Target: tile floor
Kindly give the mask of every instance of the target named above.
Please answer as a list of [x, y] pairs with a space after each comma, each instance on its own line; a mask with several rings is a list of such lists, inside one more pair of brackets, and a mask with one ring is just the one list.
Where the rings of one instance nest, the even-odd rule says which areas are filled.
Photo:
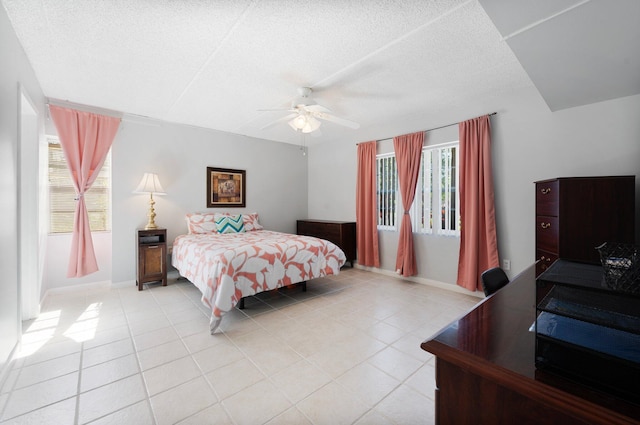
[[224, 317], [219, 334], [209, 335], [207, 309], [201, 304], [199, 291], [186, 280], [173, 278], [167, 287], [153, 284], [138, 292], [135, 285], [115, 285], [109, 289], [76, 292], [48, 298], [39, 317], [24, 324], [23, 347], [0, 391], [0, 424], [239, 424], [360, 424], [428, 424], [434, 421], [434, 357], [420, 349], [421, 342], [479, 302], [478, 298], [357, 269], [345, 269], [338, 275], [309, 282], [307, 293], [298, 287], [286, 288], [247, 299], [245, 311], [236, 310]]

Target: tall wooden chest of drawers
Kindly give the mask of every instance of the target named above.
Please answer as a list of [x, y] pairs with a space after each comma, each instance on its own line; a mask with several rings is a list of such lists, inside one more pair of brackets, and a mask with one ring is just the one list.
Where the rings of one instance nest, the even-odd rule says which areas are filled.
[[323, 220], [297, 220], [297, 234], [311, 236], [327, 240], [334, 243], [344, 251], [347, 260], [353, 268], [353, 262], [356, 258], [356, 222], [347, 222]]
[[633, 243], [635, 239], [635, 176], [614, 176], [612, 177], [587, 177], [559, 178], [535, 182], [536, 192], [536, 259], [540, 260], [537, 266], [536, 275], [544, 271], [558, 258], [589, 263], [600, 263], [599, 254], [595, 248], [605, 242]]

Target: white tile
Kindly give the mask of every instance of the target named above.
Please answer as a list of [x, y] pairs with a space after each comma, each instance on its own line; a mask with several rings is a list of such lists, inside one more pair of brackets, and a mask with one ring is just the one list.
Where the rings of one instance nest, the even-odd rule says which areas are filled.
[[140, 321], [133, 322], [129, 321], [129, 327], [133, 336], [138, 335], [171, 326], [171, 324], [165, 315], [162, 312], [161, 314], [148, 318], [138, 320]]
[[143, 375], [148, 392], [152, 396], [168, 389], [184, 383], [202, 374], [196, 364], [190, 356], [188, 356], [161, 365], [157, 367], [149, 369], [143, 372]]
[[188, 352], [181, 340], [178, 340], [160, 345], [137, 353], [143, 371], [188, 355]]
[[222, 343], [198, 352], [193, 355], [194, 360], [196, 361], [204, 373], [206, 373], [239, 360], [245, 357], [243, 353], [231, 343]]
[[[353, 425], [395, 425], [398, 424], [375, 410], [370, 410]], [[421, 425], [433, 425], [433, 423], [425, 422], [421, 422]]]
[[144, 400], [103, 417], [95, 421], [91, 422], [91, 425], [120, 425], [124, 424], [147, 425], [155, 425], [149, 402]]
[[203, 377], [200, 377], [155, 396], [151, 397], [151, 403], [156, 421], [158, 425], [173, 424], [187, 418], [204, 409], [217, 403], [217, 399], [213, 391]]
[[393, 343], [392, 346], [397, 349], [407, 354], [420, 361], [425, 361], [429, 353], [423, 350], [420, 346], [423, 341], [434, 334], [430, 332], [426, 332], [421, 338], [413, 334], [408, 334]]
[[401, 384], [401, 382], [385, 373], [373, 366], [365, 362], [348, 371], [335, 380], [350, 392], [365, 402], [368, 406], [372, 407], [385, 397]]
[[[0, 412], [2, 412], [6, 403], [7, 402], [9, 397], [9, 393], [3, 393], [5, 394], [0, 394]], [[1, 421], [1, 417], [0, 415], [0, 419]]]
[[423, 396], [407, 386], [401, 386], [392, 393], [380, 403], [374, 409], [390, 419], [395, 423], [402, 424], [412, 424], [416, 423], [433, 424], [435, 416], [435, 405], [434, 401]]
[[[24, 358], [24, 364], [29, 365], [45, 361], [75, 353], [81, 351], [82, 344], [71, 340], [65, 340], [58, 342], [48, 343], [42, 346]], [[21, 352], [28, 350], [33, 347], [25, 346], [23, 345]]]
[[338, 384], [333, 381], [297, 404], [298, 409], [315, 424], [333, 424], [338, 425], [345, 424], [351, 424], [361, 416], [368, 410], [367, 406], [361, 401]]
[[78, 371], [80, 367], [80, 353], [75, 353], [69, 355], [38, 363], [22, 368], [18, 379], [15, 386], [16, 389], [24, 387], [53, 378]]
[[295, 404], [317, 390], [331, 381], [331, 377], [329, 375], [307, 361], [303, 360], [293, 364], [272, 376], [271, 379], [276, 386]]
[[128, 326], [117, 326], [119, 327], [112, 328], [105, 330], [96, 332], [96, 333], [93, 339], [84, 342], [83, 347], [85, 350], [97, 347], [103, 345], [130, 338], [130, 334]]
[[208, 321], [207, 315], [192, 303], [189, 302], [190, 305], [188, 309], [175, 311], [171, 311], [166, 313], [166, 315], [170, 323], [174, 325], [192, 320], [201, 319], [205, 319]]
[[207, 380], [211, 383], [220, 399], [224, 399], [236, 393], [245, 388], [265, 379], [265, 375], [248, 360], [244, 358], [232, 363], [214, 370], [206, 375]]
[[20, 368], [16, 368], [14, 367], [8, 374], [3, 385], [1, 391], [0, 389], [0, 394], [5, 394], [9, 392], [13, 389], [18, 378], [19, 374], [21, 370]]
[[198, 333], [203, 333], [210, 334], [209, 325], [209, 318], [203, 317], [179, 323], [173, 326], [177, 333], [182, 337], [192, 335]]
[[263, 423], [280, 414], [289, 409], [292, 405], [280, 391], [272, 384], [268, 380], [263, 380], [232, 396], [221, 402], [237, 425], [251, 425]]
[[218, 403], [199, 412], [194, 415], [187, 418], [182, 421], [178, 422], [178, 425], [233, 425], [233, 423], [221, 405]]
[[412, 374], [425, 363], [417, 360], [413, 357], [398, 350], [393, 347], [389, 347], [370, 358], [368, 362], [397, 379], [403, 381]]
[[74, 423], [76, 402], [76, 396], [68, 399], [55, 403], [31, 412], [14, 418], [6, 422], [2, 422], [2, 424], [23, 425], [39, 425], [62, 424], [70, 424]]
[[137, 351], [141, 351], [150, 348], [169, 342], [176, 340], [180, 337], [178, 335], [172, 327], [166, 327], [159, 329], [150, 332], [134, 336], [133, 338], [135, 346]]
[[77, 395], [78, 379], [78, 373], [75, 372], [70, 374], [59, 377], [30, 386], [13, 391], [10, 395], [6, 405], [2, 418], [4, 420], [26, 413], [45, 406]]
[[286, 411], [269, 421], [266, 425], [312, 425], [308, 418], [306, 418], [297, 408], [293, 407]]
[[425, 396], [433, 400], [435, 399], [435, 392], [436, 388], [435, 381], [435, 366], [431, 363], [426, 363], [405, 381], [405, 384]]
[[83, 368], [92, 366], [134, 353], [134, 349], [132, 341], [129, 339], [120, 340], [83, 351], [83, 355], [82, 362]]
[[404, 331], [395, 327], [384, 322], [377, 322], [371, 326], [366, 329], [369, 335], [370, 335], [385, 343], [390, 344], [396, 341], [401, 338], [405, 335]]
[[84, 424], [138, 402], [146, 398], [146, 394], [141, 375], [134, 375], [132, 376], [112, 383], [79, 395], [79, 423]]
[[90, 390], [116, 381], [138, 373], [140, 372], [135, 354], [132, 354], [83, 369], [81, 375], [81, 392], [85, 392]]
[[221, 343], [229, 343], [229, 341], [224, 334], [216, 334], [212, 335], [208, 332], [197, 332], [191, 335], [183, 337], [183, 341], [190, 353], [195, 353], [202, 350], [207, 348], [212, 347]]

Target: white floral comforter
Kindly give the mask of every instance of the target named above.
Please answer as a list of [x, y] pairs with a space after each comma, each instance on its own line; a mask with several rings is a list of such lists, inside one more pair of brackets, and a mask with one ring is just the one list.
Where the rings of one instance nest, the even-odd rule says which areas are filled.
[[194, 234], [178, 236], [173, 243], [172, 262], [181, 275], [197, 286], [202, 293], [202, 302], [212, 309], [211, 324], [211, 334], [217, 329], [224, 314], [234, 308], [241, 298], [280, 287], [324, 276], [338, 273], [346, 258], [342, 250], [331, 242], [313, 237], [295, 235], [265, 230], [231, 234]]

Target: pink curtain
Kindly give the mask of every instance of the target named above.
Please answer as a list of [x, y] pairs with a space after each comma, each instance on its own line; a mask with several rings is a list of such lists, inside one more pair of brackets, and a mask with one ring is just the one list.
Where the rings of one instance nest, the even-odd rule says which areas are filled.
[[459, 124], [460, 168], [460, 193], [461, 235], [457, 284], [471, 291], [482, 290], [480, 275], [483, 271], [499, 265], [495, 219], [495, 209], [490, 147], [491, 143], [490, 119], [488, 115], [466, 121]]
[[422, 148], [424, 140], [424, 132], [394, 137], [394, 148], [397, 164], [400, 189], [404, 213], [402, 215], [397, 256], [396, 261], [396, 271], [403, 276], [414, 276], [417, 272], [417, 268], [413, 240], [412, 227], [409, 212], [415, 196], [416, 188], [419, 175]]
[[358, 158], [357, 171], [356, 202], [356, 226], [358, 257], [358, 264], [366, 266], [380, 267], [377, 225], [378, 212], [377, 203], [376, 160], [376, 141], [365, 142], [358, 144], [357, 153]]
[[67, 277], [82, 277], [98, 270], [97, 260], [95, 256], [88, 216], [84, 199], [84, 194], [91, 186], [95, 180], [103, 164], [119, 126], [120, 119], [50, 105], [50, 110], [71, 175], [75, 188], [77, 201], [74, 219], [74, 228]]

